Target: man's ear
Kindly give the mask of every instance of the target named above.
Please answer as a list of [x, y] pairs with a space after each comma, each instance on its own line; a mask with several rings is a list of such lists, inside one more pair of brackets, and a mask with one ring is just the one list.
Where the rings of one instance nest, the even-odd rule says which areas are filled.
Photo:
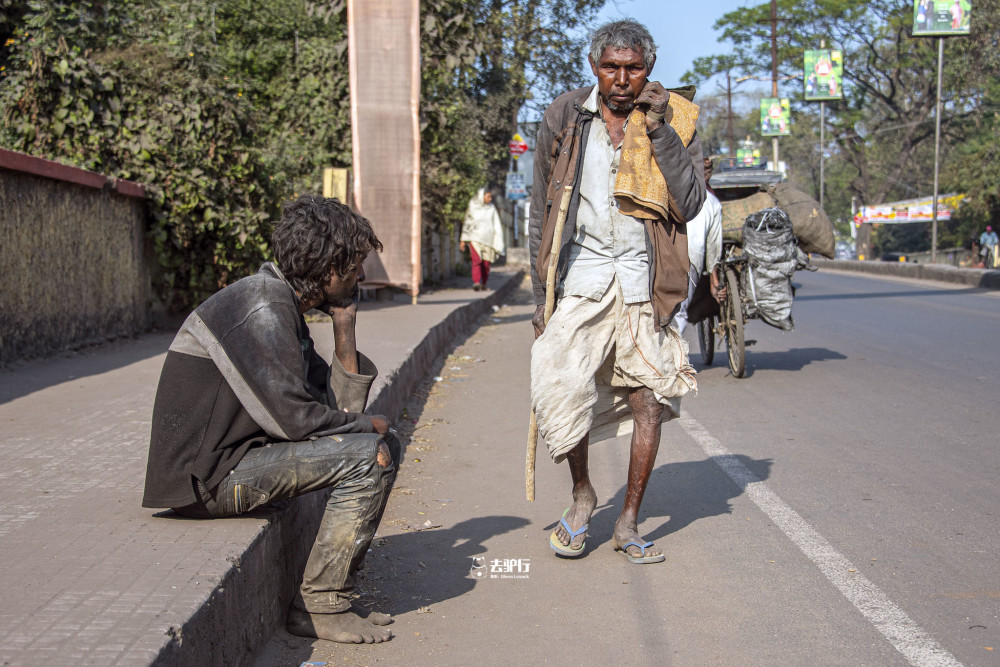
[[655, 55], [654, 55], [650, 64], [647, 69], [647, 80], [652, 73], [655, 63], [656, 59]]
[[594, 76], [598, 76], [598, 71], [596, 63], [588, 55], [588, 62], [590, 63]]

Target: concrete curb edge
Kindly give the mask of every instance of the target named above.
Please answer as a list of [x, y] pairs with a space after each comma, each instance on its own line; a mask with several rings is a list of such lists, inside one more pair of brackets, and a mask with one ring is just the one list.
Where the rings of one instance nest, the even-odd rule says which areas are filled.
[[[229, 558], [231, 566], [197, 610], [180, 626], [172, 625], [166, 630], [164, 644], [151, 664], [157, 666], [220, 665], [247, 664], [266, 644], [273, 632], [283, 625], [298, 576], [305, 562], [325, 506], [325, 493], [313, 493], [296, 499], [283, 509], [267, 510], [266, 520], [242, 555]], [[398, 368], [387, 379], [369, 403], [369, 412], [385, 414], [392, 420], [398, 418], [407, 400], [423, 380], [433, 363], [459, 335], [470, 329], [481, 316], [503, 301], [522, 281], [526, 270], [518, 269], [497, 289], [487, 296], [455, 309], [444, 320], [433, 327]]]
[[984, 269], [969, 269], [937, 264], [922, 264], [898, 262], [885, 262], [849, 260], [837, 260], [815, 259], [812, 263], [821, 270], [828, 269], [935, 281], [1000, 291], [1000, 271]]

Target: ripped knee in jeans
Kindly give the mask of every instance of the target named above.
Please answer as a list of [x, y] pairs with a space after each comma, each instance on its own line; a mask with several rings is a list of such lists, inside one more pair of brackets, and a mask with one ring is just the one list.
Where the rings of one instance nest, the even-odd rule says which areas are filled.
[[393, 462], [389, 449], [384, 441], [379, 441], [377, 451], [377, 463], [382, 468], [388, 468]]

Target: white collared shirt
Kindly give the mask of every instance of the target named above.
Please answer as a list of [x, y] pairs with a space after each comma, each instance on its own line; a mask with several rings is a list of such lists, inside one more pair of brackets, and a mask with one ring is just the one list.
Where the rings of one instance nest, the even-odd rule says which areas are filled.
[[617, 276], [626, 304], [649, 301], [649, 264], [644, 221], [621, 213], [614, 195], [614, 188], [622, 147], [614, 147], [605, 123], [599, 111], [598, 89], [595, 85], [583, 108], [595, 114], [590, 130], [580, 177], [580, 202], [576, 220], [575, 234], [570, 245], [568, 269], [563, 284], [563, 294], [599, 300], [605, 293], [613, 278]]

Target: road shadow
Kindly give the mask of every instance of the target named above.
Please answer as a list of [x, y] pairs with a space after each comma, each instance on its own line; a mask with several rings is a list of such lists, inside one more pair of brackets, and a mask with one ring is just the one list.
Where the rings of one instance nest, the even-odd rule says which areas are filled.
[[49, 356], [13, 361], [0, 369], [0, 405], [54, 386], [92, 376], [104, 374], [166, 353], [176, 333], [176, 329], [168, 330], [158, 329], [134, 336], [117, 338], [109, 341], [85, 345]]
[[837, 351], [826, 348], [809, 347], [807, 348], [793, 348], [786, 351], [772, 352], [755, 352], [749, 349], [746, 354], [747, 368], [746, 377], [751, 377], [754, 371], [762, 370], [783, 371], [798, 371], [811, 364], [817, 362], [838, 360], [846, 360], [847, 356]]
[[[731, 500], [745, 493], [745, 485], [734, 482], [713, 457], [703, 460], [667, 463], [654, 469], [644, 498], [639, 518], [640, 523], [665, 517], [666, 521], [642, 536], [648, 541], [655, 541], [683, 529], [700, 519], [732, 513]], [[611, 542], [615, 522], [623, 505], [627, 487], [623, 485], [607, 503], [598, 507], [592, 518], [588, 535], [593, 537], [595, 544]], [[726, 465], [743, 466], [759, 480], [767, 480], [773, 463], [773, 459], [754, 459], [744, 455], [726, 455]]]
[[480, 579], [471, 575], [473, 558], [487, 555], [486, 542], [499, 535], [523, 528], [530, 523], [527, 518], [507, 515], [490, 515], [462, 521], [449, 528], [409, 531], [377, 538], [366, 560], [366, 570], [361, 573], [359, 588], [361, 604], [395, 615], [413, 611], [463, 595], [474, 589]]

